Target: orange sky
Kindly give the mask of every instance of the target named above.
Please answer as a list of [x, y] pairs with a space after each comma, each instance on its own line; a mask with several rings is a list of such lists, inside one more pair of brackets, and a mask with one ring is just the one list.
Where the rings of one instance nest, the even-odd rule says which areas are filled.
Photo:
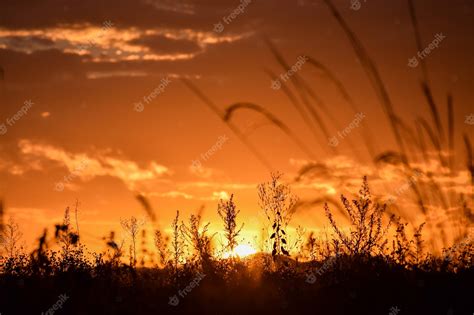
[[[0, 121], [7, 129], [0, 137], [0, 195], [5, 201], [8, 215], [13, 215], [21, 224], [28, 245], [44, 228], [60, 221], [66, 206], [72, 206], [77, 198], [80, 202], [80, 222], [85, 240], [92, 246], [100, 246], [100, 238], [112, 230], [118, 231], [120, 218], [145, 215], [134, 196], [139, 192], [150, 198], [162, 227], [168, 227], [175, 211], [179, 208], [186, 217], [201, 206], [205, 206], [204, 219], [212, 222], [211, 229], [221, 228], [216, 214], [217, 200], [233, 193], [245, 224], [245, 239], [251, 242], [259, 223], [256, 184], [269, 180], [269, 172], [235, 135], [180, 79], [187, 78], [201, 89], [221, 110], [235, 102], [251, 102], [263, 106], [289, 126], [324, 167], [321, 172], [292, 185], [302, 201], [356, 191], [363, 175], [367, 174], [376, 194], [386, 196], [405, 183], [394, 167], [375, 167], [362, 142], [361, 127], [370, 128], [377, 154], [394, 149], [395, 143], [387, 119], [347, 38], [322, 1], [250, 1], [245, 5], [237, 1], [164, 1], [152, 0], [130, 1], [82, 1], [75, 3], [45, 0], [41, 2], [13, 1], [0, 3], [0, 66], [4, 72], [0, 84]], [[474, 75], [473, 57], [474, 4], [467, 0], [446, 1], [415, 1], [423, 41], [427, 47], [440, 32], [446, 37], [426, 58], [435, 97], [442, 109], [442, 120], [446, 123], [446, 93], [454, 94], [457, 174], [449, 179], [435, 162], [422, 167], [433, 172], [440, 182], [452, 182], [454, 191], [470, 194], [462, 138], [464, 132], [472, 140], [474, 126], [464, 121], [474, 112], [472, 82]], [[421, 70], [406, 65], [417, 52], [406, 1], [363, 1], [359, 10], [351, 9], [350, 1], [333, 1], [376, 63], [399, 115], [410, 124], [419, 116], [430, 118], [427, 105], [419, 86]], [[299, 56], [310, 56], [322, 63], [338, 76], [364, 115], [359, 126], [339, 141], [336, 154], [321, 133], [316, 140], [282, 90], [273, 90], [266, 69], [278, 75], [284, 73], [265, 43], [265, 37], [273, 42], [290, 65], [297, 64]], [[240, 111], [233, 120], [276, 170], [284, 171], [287, 182], [293, 182], [299, 169], [312, 159], [284, 134], [252, 111]], [[310, 83], [343, 129], [356, 118], [332, 84], [306, 62], [297, 73]], [[325, 227], [322, 206], [298, 210], [293, 226], [304, 225], [308, 230]], [[412, 202], [409, 193], [398, 198], [402, 207], [410, 207]], [[328, 120], [330, 134], [335, 136], [342, 130]], [[218, 22], [226, 26], [222, 32], [213, 31]], [[24, 102], [30, 100], [32, 105], [21, 113]], [[192, 167], [193, 160], [202, 164], [198, 170]], [[140, 101], [144, 111], [135, 110]], [[244, 13], [234, 10], [244, 6]], [[405, 215], [416, 216], [408, 210]]]

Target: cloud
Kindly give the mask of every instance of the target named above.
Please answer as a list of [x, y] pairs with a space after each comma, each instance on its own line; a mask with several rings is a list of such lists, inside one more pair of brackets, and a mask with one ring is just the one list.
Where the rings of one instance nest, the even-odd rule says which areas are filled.
[[200, 47], [197, 42], [188, 40], [168, 38], [162, 35], [145, 35], [129, 42], [130, 44], [140, 46], [144, 46], [150, 48], [153, 52], [161, 54], [170, 53], [194, 53], [199, 51]]
[[116, 77], [144, 77], [148, 75], [146, 72], [142, 71], [123, 71], [117, 70], [119, 71], [91, 71], [86, 73], [86, 77], [89, 79], [102, 79]]
[[228, 200], [230, 197], [228, 193], [224, 191], [216, 191], [218, 192], [213, 192], [212, 196], [212, 200], [218, 200], [222, 199], [224, 200]]
[[190, 173], [193, 175], [203, 179], [208, 179], [212, 177], [216, 174], [216, 170], [211, 168], [205, 167], [201, 165], [197, 165], [199, 166], [193, 164], [188, 167]]
[[185, 28], [181, 29], [165, 28], [142, 29], [134, 28], [118, 28], [113, 21], [104, 21], [101, 25], [81, 24], [53, 27], [45, 29], [8, 29], [0, 28], [0, 47], [19, 52], [30, 54], [37, 51], [55, 49], [65, 53], [80, 56], [84, 61], [97, 62], [111, 62], [145, 60], [150, 61], [171, 61], [192, 59], [206, 51], [209, 46], [225, 43], [231, 43], [252, 36], [252, 32], [241, 34], [220, 36], [211, 31], [206, 32]]
[[[91, 154], [83, 153], [74, 153], [68, 152], [61, 148], [50, 145], [35, 143], [29, 140], [20, 140], [18, 144], [20, 150], [20, 154], [27, 159], [33, 158], [40, 161], [48, 161], [53, 162], [67, 169], [68, 173], [63, 176], [66, 178], [77, 178], [83, 181], [87, 181], [99, 176], [107, 176], [116, 178], [120, 180], [131, 190], [136, 190], [139, 184], [158, 179], [171, 173], [168, 168], [153, 161], [149, 162], [147, 167], [140, 167], [136, 162], [102, 153]], [[66, 183], [65, 188], [77, 189], [76, 183], [69, 180]], [[17, 170], [16, 175], [24, 174], [25, 168], [21, 172]], [[21, 165], [17, 167], [21, 170]]]
[[50, 49], [54, 47], [54, 42], [50, 39], [40, 36], [30, 36], [26, 35], [22, 36], [17, 36], [6, 36], [0, 39], [1, 45], [6, 48], [9, 47], [15, 47], [16, 50], [28, 53], [30, 53], [34, 51]]
[[258, 183], [224, 183], [214, 182], [216, 181], [210, 182], [200, 181], [198, 182], [191, 182], [179, 183], [178, 186], [179, 187], [183, 189], [196, 188], [205, 188], [216, 189], [237, 190], [253, 190], [257, 188]]
[[[43, 28], [65, 24], [100, 23], [104, 18], [115, 19], [118, 23], [127, 27], [145, 28], [158, 27], [166, 25], [178, 28], [186, 26], [196, 29], [202, 29], [213, 26], [207, 19], [215, 20], [219, 16], [230, 13], [239, 3], [234, 0], [204, 1], [198, 0], [103, 0], [99, 3], [94, 0], [71, 1], [45, 0], [37, 2], [19, 0], [17, 1], [0, 1], [0, 12], [2, 12], [2, 25], [9, 28]], [[261, 5], [260, 11], [269, 15], [276, 12], [269, 12], [267, 3]], [[290, 3], [286, 8], [295, 8]]]
[[194, 4], [186, 1], [180, 0], [143, 0], [143, 3], [150, 5], [158, 10], [169, 12], [174, 12], [189, 15], [193, 15], [196, 13]]
[[[415, 186], [417, 191], [423, 195], [425, 209], [430, 213], [444, 213], [443, 199], [449, 200], [454, 192], [468, 196], [473, 195], [469, 183], [471, 174], [466, 170], [456, 170], [452, 172], [446, 167], [440, 164], [436, 156], [428, 154], [431, 158], [425, 163], [412, 163], [411, 169], [416, 170], [412, 173], [408, 172], [404, 166], [387, 163], [378, 163], [374, 165], [363, 165], [345, 156], [338, 156], [321, 161], [317, 163], [310, 161], [291, 159], [289, 163], [297, 169], [296, 173], [293, 178], [298, 179], [291, 185], [304, 202], [311, 204], [312, 200], [323, 201], [327, 198], [333, 198], [341, 194], [345, 195], [350, 198], [358, 193], [362, 182], [362, 177], [367, 175], [370, 189], [373, 196], [382, 202], [387, 202], [391, 205], [390, 210], [404, 217], [419, 218], [426, 220], [423, 213], [419, 210], [419, 204], [414, 190]], [[321, 208], [320, 202], [315, 205]], [[459, 211], [459, 203], [456, 209]], [[392, 198], [392, 202], [388, 201]]]
[[195, 199], [195, 196], [192, 195], [184, 192], [178, 191], [168, 191], [170, 192], [160, 193], [153, 193], [149, 195], [155, 196], [167, 198], [183, 198], [187, 200], [191, 200]]
[[169, 192], [159, 193], [151, 193], [147, 195], [151, 196], [174, 199], [181, 198], [188, 200], [213, 201], [216, 200], [225, 199], [225, 200], [229, 199], [229, 194], [225, 191], [213, 191], [209, 197], [209, 195], [205, 196], [198, 196], [188, 193], [181, 191], [167, 191]]

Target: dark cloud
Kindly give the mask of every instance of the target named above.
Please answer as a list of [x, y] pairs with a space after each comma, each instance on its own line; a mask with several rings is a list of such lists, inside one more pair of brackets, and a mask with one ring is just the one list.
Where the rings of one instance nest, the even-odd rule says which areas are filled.
[[[88, 23], [98, 25], [107, 20], [111, 20], [115, 23], [125, 27], [133, 26], [140, 27], [164, 26], [180, 28], [185, 27], [191, 27], [195, 29], [203, 29], [213, 27], [209, 23], [218, 18], [232, 8], [238, 6], [238, 2], [228, 0], [218, 1], [175, 1], [171, 1], [135, 0], [105, 0], [101, 1], [89, 0], [76, 1], [60, 0], [47, 0], [41, 1], [19, 0], [17, 1], [1, 1], [0, 6], [0, 11], [2, 15], [0, 26], [11, 28], [38, 28], [51, 27], [66, 24], [79, 24]], [[190, 15], [195, 8], [196, 12]]]
[[159, 35], [149, 35], [133, 40], [129, 42], [130, 44], [144, 46], [150, 48], [154, 52], [162, 54], [171, 53], [192, 53], [197, 52], [201, 49], [196, 42], [185, 40], [178, 40], [167, 38], [163, 36]]
[[30, 51], [46, 49], [54, 47], [54, 41], [47, 38], [32, 36], [27, 36], [23, 37], [19, 36], [8, 36], [3, 38], [0, 40], [8, 46], [6, 47], [14, 47], [18, 50], [25, 51]]

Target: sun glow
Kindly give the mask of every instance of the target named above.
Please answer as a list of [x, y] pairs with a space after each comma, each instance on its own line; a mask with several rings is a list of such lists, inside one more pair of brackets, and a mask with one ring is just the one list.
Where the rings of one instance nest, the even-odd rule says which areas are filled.
[[234, 250], [232, 251], [227, 252], [223, 254], [223, 258], [238, 257], [242, 258], [248, 256], [249, 256], [254, 254], [258, 252], [250, 245], [246, 244], [243, 244], [236, 246]]

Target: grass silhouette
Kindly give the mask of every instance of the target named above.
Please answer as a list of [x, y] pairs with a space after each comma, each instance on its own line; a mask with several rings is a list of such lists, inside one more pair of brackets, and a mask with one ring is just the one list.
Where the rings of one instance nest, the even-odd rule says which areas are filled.
[[[293, 255], [288, 252], [289, 237], [284, 231], [294, 209], [296, 201], [287, 184], [281, 182], [281, 174], [274, 173], [270, 182], [259, 185], [263, 211], [272, 223], [272, 235], [266, 240], [272, 243], [272, 254], [260, 253], [242, 259], [235, 256], [225, 259], [214, 256], [211, 247], [213, 235], [208, 235], [209, 223], [202, 225], [200, 214], [192, 214], [188, 224], [179, 221], [179, 211], [172, 223], [173, 231], [171, 240], [156, 230], [155, 243], [159, 259], [153, 266], [137, 267], [138, 255], [134, 246], [141, 224], [134, 218], [124, 221], [125, 228], [130, 233], [131, 245], [128, 264], [122, 251], [123, 243], [119, 245], [114, 241], [114, 234], [105, 240], [109, 250], [99, 253], [89, 253], [71, 223], [68, 207], [62, 223], [55, 226], [54, 236], [49, 240], [46, 230], [39, 240], [37, 248], [27, 255], [21, 248], [4, 252], [0, 259], [0, 291], [2, 312], [6, 314], [29, 314], [48, 310], [62, 295], [68, 297], [58, 311], [67, 314], [226, 314], [251, 313], [299, 314], [304, 313], [347, 314], [349, 309], [351, 314], [385, 314], [392, 307], [397, 307], [407, 314], [464, 314], [474, 308], [471, 296], [474, 277], [474, 246], [471, 238], [446, 249], [442, 256], [435, 256], [423, 250], [422, 226], [416, 227], [413, 237], [408, 237], [402, 219], [384, 215], [387, 205], [377, 203], [370, 194], [367, 178], [364, 178], [360, 192], [352, 201], [341, 195], [341, 203], [351, 222], [349, 229], [338, 226], [328, 204], [324, 207], [331, 230], [324, 238], [309, 234], [305, 242], [298, 242]], [[224, 219], [229, 246], [235, 245], [238, 232], [236, 223], [238, 212], [232, 199], [219, 202], [218, 210]], [[2, 232], [4, 247], [20, 238], [18, 226], [11, 221]], [[59, 251], [48, 248], [54, 243], [61, 245]]]

